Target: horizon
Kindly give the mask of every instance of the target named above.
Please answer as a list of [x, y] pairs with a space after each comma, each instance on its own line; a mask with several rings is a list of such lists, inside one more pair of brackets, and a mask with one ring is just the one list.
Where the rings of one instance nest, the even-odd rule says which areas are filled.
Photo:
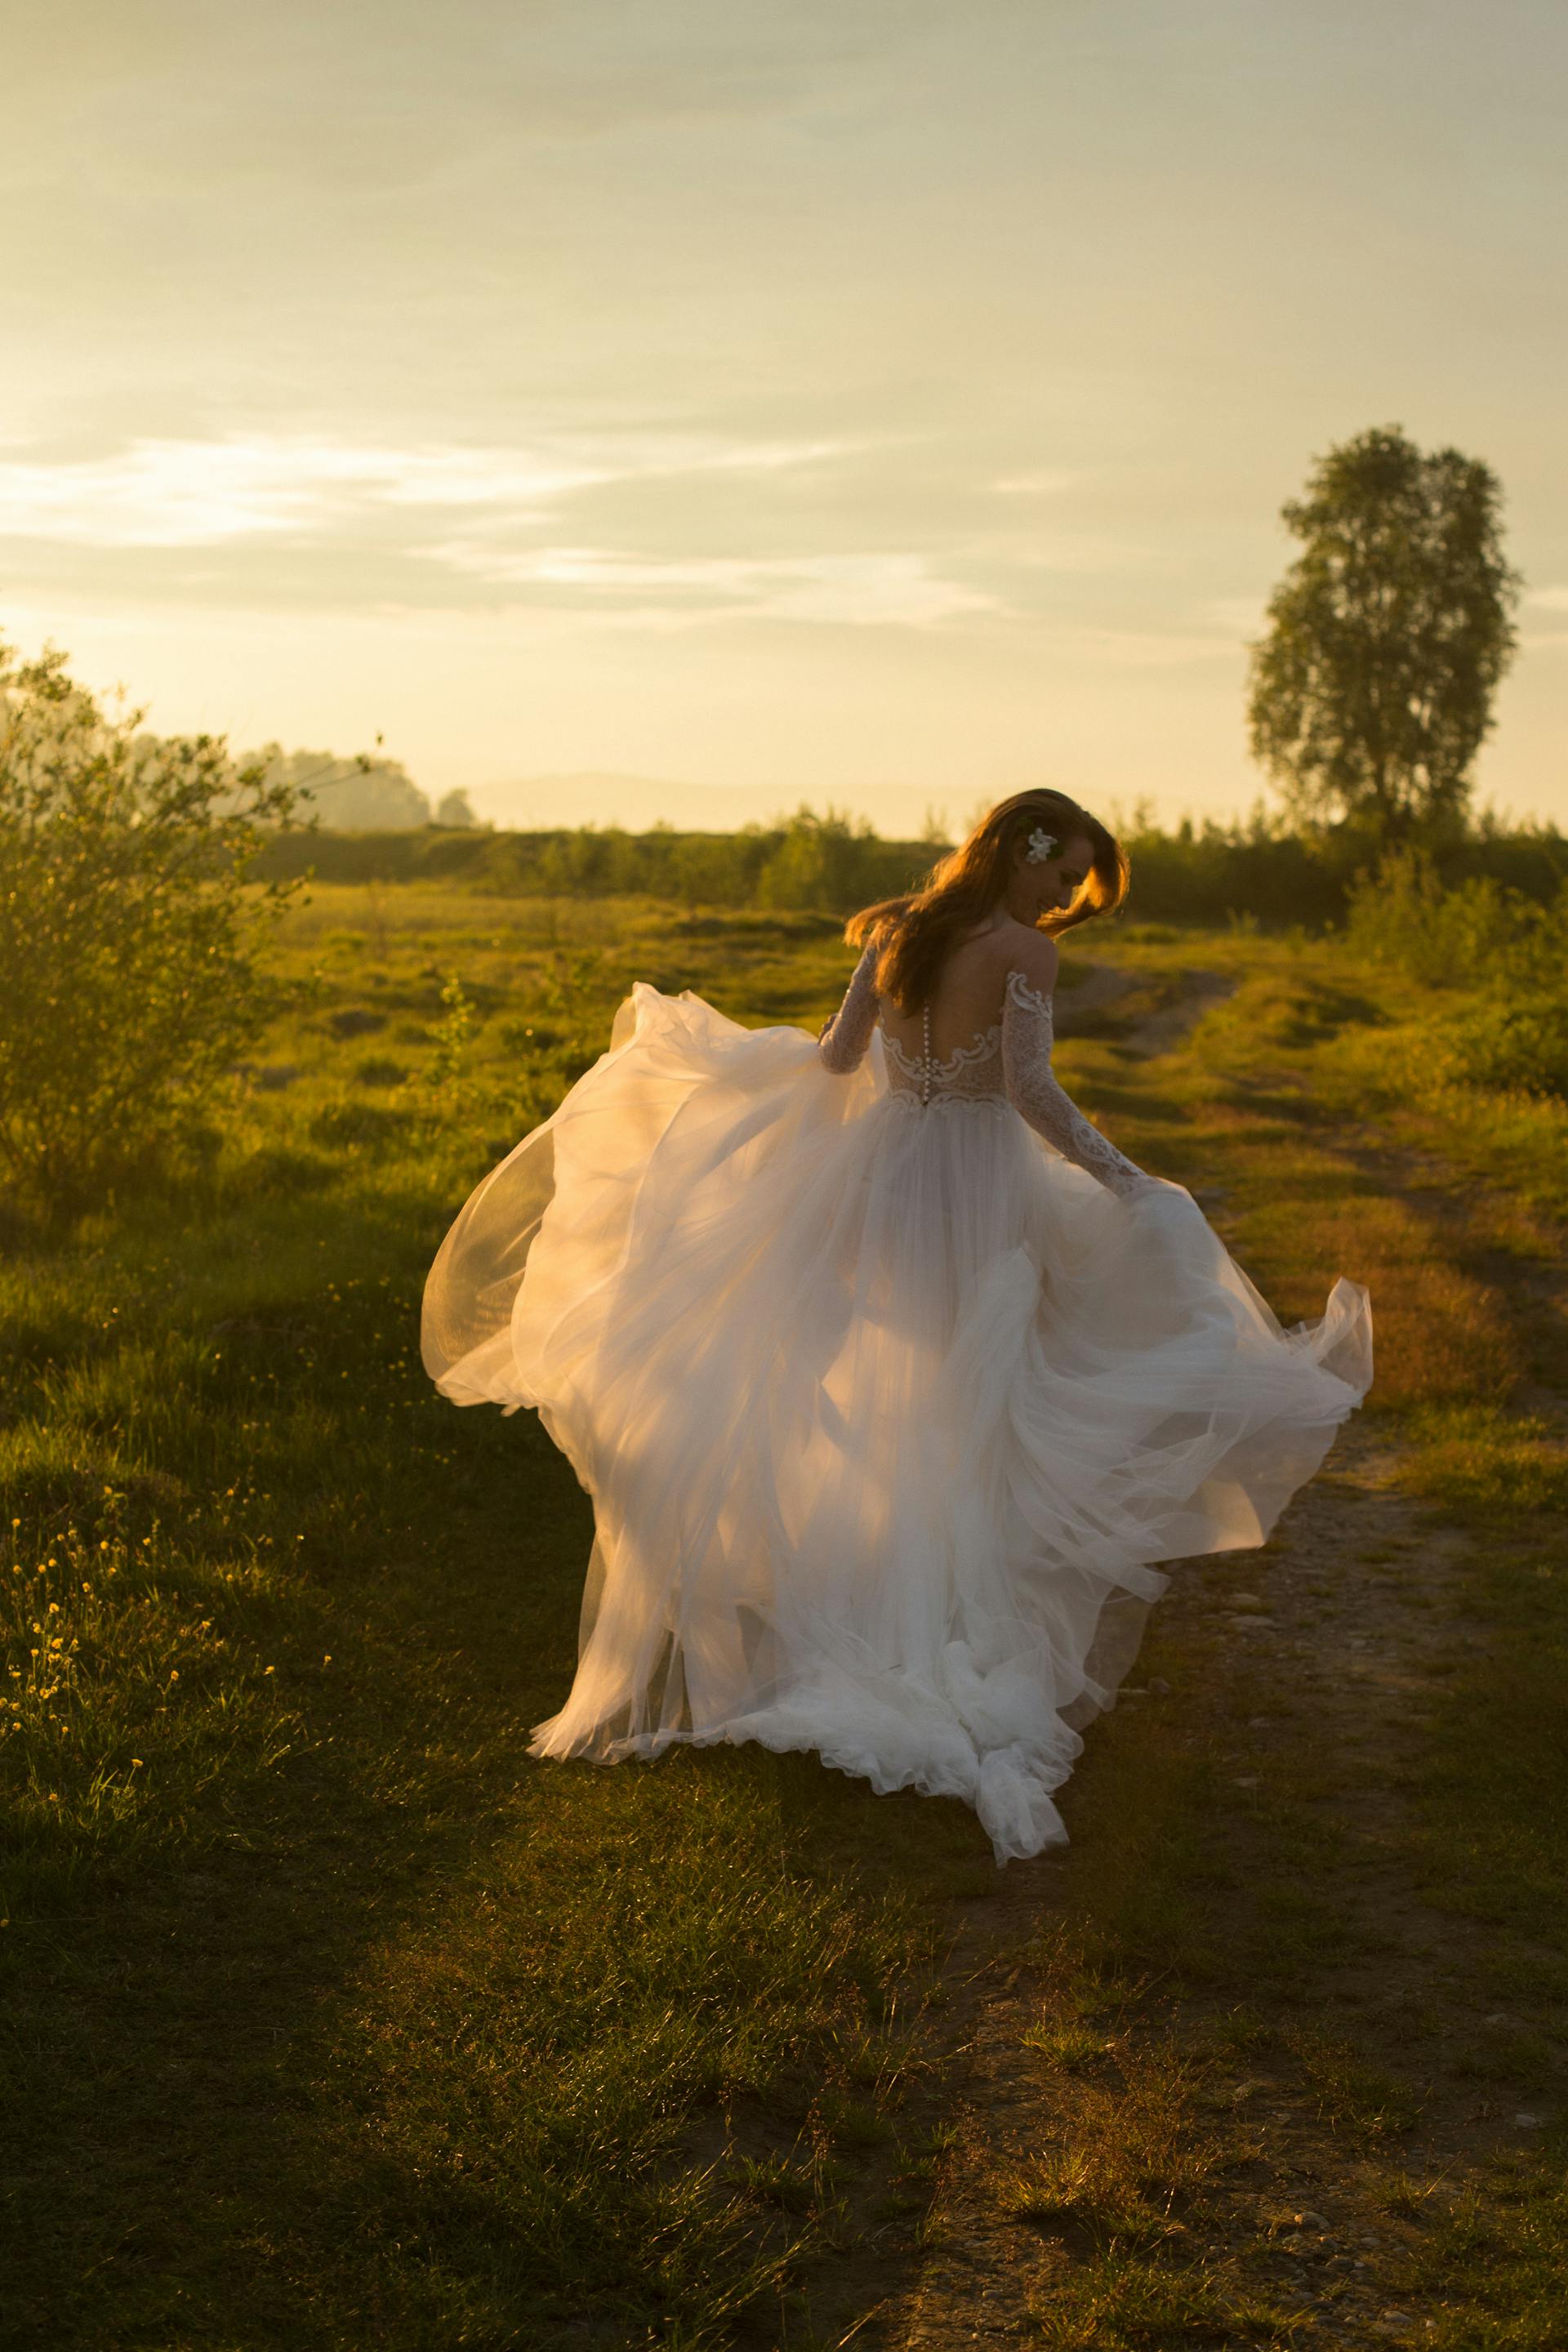
[[[884, 840], [920, 841], [932, 823], [942, 827], [942, 837], [953, 844], [962, 840], [992, 803], [981, 800], [961, 814], [930, 800], [907, 826], [831, 794], [814, 801], [805, 791], [783, 788], [765, 799], [763, 814], [702, 821], [695, 814], [674, 818], [566, 814], [566, 788], [586, 785], [642, 786], [657, 780], [581, 772], [519, 779], [468, 793], [479, 830], [527, 833], [576, 829], [651, 831], [664, 824], [678, 832], [727, 835], [750, 825], [784, 826], [802, 813], [821, 822], [839, 817], [857, 824], [865, 822]], [[1150, 803], [1108, 799], [1093, 811], [1116, 833], [1129, 836], [1146, 821], [1152, 830], [1173, 835], [1185, 824], [1200, 833], [1206, 823], [1240, 829], [1252, 822], [1261, 800], [1268, 815], [1286, 822], [1278, 803], [1260, 793], [1250, 805], [1229, 815], [1188, 808], [1162, 813]], [[1542, 828], [1562, 835], [1567, 828], [1561, 818], [1509, 815], [1488, 807], [1472, 812], [1472, 821], [1497, 824], [1504, 832]], [[717, 801], [729, 798], [727, 788], [670, 784], [669, 790], [690, 808], [700, 793], [711, 792]], [[527, 809], [522, 796], [536, 794], [541, 805], [561, 807], [557, 815]], [[379, 828], [328, 826], [328, 830], [374, 831]], [[505, 803], [513, 799], [513, 814], [507, 814]], [[584, 793], [581, 805], [589, 805], [593, 796]]]
[[354, 752], [378, 739], [433, 800], [582, 772], [647, 782], [650, 824], [710, 792], [760, 821], [799, 796], [911, 829], [1038, 783], [1087, 803], [1237, 822], [1274, 792], [1246, 750], [1247, 645], [1296, 548], [1279, 515], [1327, 448], [1375, 424], [1484, 459], [1500, 479], [1507, 551], [1526, 577], [1518, 650], [1476, 767], [1476, 807], [1516, 822], [1568, 822], [1568, 504], [1557, 425], [1568, 323], [1547, 303], [1567, 174], [1557, 118], [1568, 18], [1544, 0], [1263, 16], [1237, 0], [1193, 12], [1173, 1], [807, 0], [787, 18], [710, 0], [632, 0], [608, 14], [460, 0], [455, 21], [388, 0], [375, 37], [287, 0], [259, 24], [151, 0], [132, 14], [88, 0], [17, 39], [4, 184], [14, 225], [10, 365], [0, 402], [0, 632], [26, 654], [58, 642], [84, 684], [125, 687], [154, 729]]

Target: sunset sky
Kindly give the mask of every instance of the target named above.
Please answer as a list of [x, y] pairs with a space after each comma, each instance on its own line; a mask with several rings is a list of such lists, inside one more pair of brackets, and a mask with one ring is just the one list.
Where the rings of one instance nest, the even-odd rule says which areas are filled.
[[1510, 553], [1528, 578], [1521, 650], [1479, 772], [1484, 801], [1568, 823], [1568, 320], [1563, 296], [1568, 14], [1555, 0], [476, 0], [56, 1], [9, 18], [0, 189], [8, 229], [0, 418], [0, 633], [28, 651], [52, 637], [91, 684], [124, 682], [158, 728], [356, 751], [378, 734], [429, 792], [580, 769], [746, 788], [758, 816], [802, 797], [919, 816], [1049, 781], [1094, 803], [1230, 814], [1264, 789], [1245, 749], [1246, 643], [1293, 547], [1278, 513], [1329, 445], [1377, 424], [1486, 459], [1502, 479]]

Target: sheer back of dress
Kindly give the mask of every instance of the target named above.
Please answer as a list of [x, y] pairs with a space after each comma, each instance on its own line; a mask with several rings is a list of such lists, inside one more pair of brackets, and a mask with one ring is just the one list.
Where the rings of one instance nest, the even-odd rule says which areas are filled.
[[884, 1013], [880, 1016], [890, 1091], [915, 1096], [924, 1104], [938, 1098], [1003, 1097], [1005, 1093], [1002, 1056], [1002, 1024], [999, 1019], [944, 1056], [936, 1056], [931, 1043], [932, 1026], [928, 1007], [921, 1020], [920, 1051], [910, 1055], [889, 1026]]
[[881, 996], [878, 1001], [878, 1019], [886, 1049], [889, 1087], [894, 1092], [917, 1094], [922, 1100], [1005, 1096], [1002, 1046], [1007, 953], [995, 928], [990, 927], [958, 942], [946, 957], [930, 1001], [913, 1013]]
[[817, 1039], [817, 1055], [825, 1069], [846, 1076], [860, 1067], [876, 1027], [882, 1030], [889, 1100], [922, 1110], [968, 1104], [1009, 1105], [1050, 1147], [1124, 1198], [1161, 1185], [1115, 1148], [1071, 1102], [1052, 1072], [1054, 1025], [1050, 993], [1036, 986], [1019, 964], [1016, 925], [1002, 925], [958, 944], [940, 972], [935, 997], [913, 1013], [880, 996], [876, 987], [877, 947], [868, 943], [839, 1008]]

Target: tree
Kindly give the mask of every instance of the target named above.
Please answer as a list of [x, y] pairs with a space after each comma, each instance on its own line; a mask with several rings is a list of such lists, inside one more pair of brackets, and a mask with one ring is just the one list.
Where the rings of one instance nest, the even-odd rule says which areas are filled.
[[387, 831], [416, 829], [431, 823], [430, 802], [399, 761], [366, 752], [344, 758], [329, 751], [300, 751], [286, 752], [275, 742], [244, 757], [242, 764], [263, 771], [270, 783], [286, 784], [296, 796], [300, 810], [330, 831]]
[[1384, 840], [1465, 820], [1476, 753], [1492, 724], [1491, 698], [1518, 643], [1510, 614], [1523, 581], [1502, 557], [1499, 482], [1486, 465], [1449, 447], [1426, 456], [1396, 426], [1369, 429], [1319, 459], [1305, 498], [1284, 505], [1281, 517], [1304, 547], [1268, 601], [1269, 633], [1253, 644], [1248, 728], [1253, 753], [1281, 784], [1293, 814], [1309, 822], [1349, 821]]
[[828, 806], [820, 815], [804, 804], [783, 824], [776, 844], [758, 877], [757, 900], [760, 905], [784, 908], [841, 907], [847, 908], [870, 896], [863, 882], [878, 845], [870, 824], [863, 819], [857, 824], [847, 814]]
[[473, 829], [478, 827], [478, 820], [469, 802], [466, 790], [455, 789], [444, 795], [436, 809], [434, 820], [436, 825], [457, 829]]
[[272, 1008], [275, 994], [257, 958], [261, 935], [295, 885], [248, 885], [246, 872], [268, 829], [287, 823], [295, 795], [258, 767], [237, 770], [221, 738], [162, 739], [136, 733], [142, 713], [113, 718], [66, 674], [65, 656], [52, 649], [27, 665], [0, 647], [0, 1162], [46, 1212], [63, 1215], [84, 1206], [192, 1131], [203, 1106]]

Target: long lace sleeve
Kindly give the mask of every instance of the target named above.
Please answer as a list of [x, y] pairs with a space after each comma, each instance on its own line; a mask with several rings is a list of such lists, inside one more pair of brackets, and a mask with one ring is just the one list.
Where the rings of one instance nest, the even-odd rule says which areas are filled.
[[1051, 1065], [1054, 1028], [1050, 997], [1037, 991], [1021, 971], [1012, 971], [1007, 978], [1002, 1022], [1003, 1074], [1007, 1097], [1026, 1122], [1061, 1153], [1117, 1194], [1126, 1197], [1159, 1183], [1121, 1153], [1076, 1108], [1053, 1074]]
[[876, 970], [879, 951], [874, 941], [865, 948], [838, 1009], [818, 1035], [818, 1055], [825, 1068], [837, 1075], [847, 1075], [858, 1066], [868, 1046], [877, 1014]]

